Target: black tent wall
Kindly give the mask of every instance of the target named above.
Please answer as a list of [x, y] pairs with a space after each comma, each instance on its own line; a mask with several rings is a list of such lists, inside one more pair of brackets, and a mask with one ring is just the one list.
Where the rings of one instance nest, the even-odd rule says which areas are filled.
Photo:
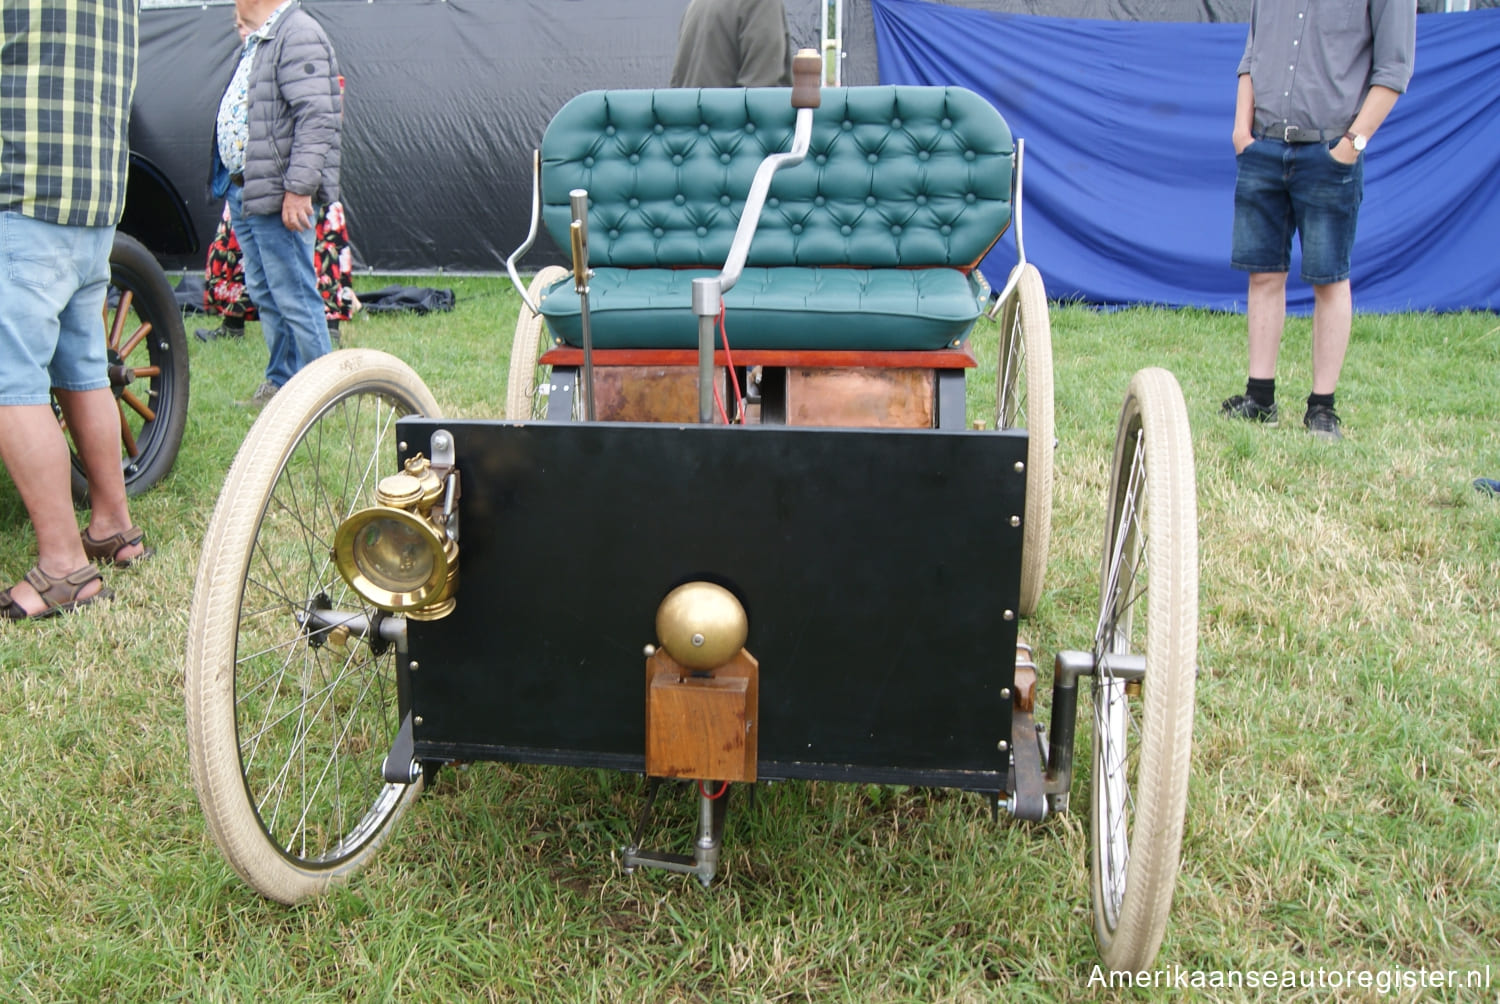
[[[552, 115], [575, 93], [595, 88], [665, 86], [669, 77], [684, 0], [340, 0], [313, 0], [305, 6], [324, 26], [334, 44], [347, 85], [341, 185], [357, 262], [377, 271], [497, 271], [525, 237], [530, 215], [532, 153]], [[206, 192], [217, 103], [231, 74], [238, 45], [232, 26], [232, 7], [216, 5], [143, 10], [141, 21], [141, 61], [131, 131], [132, 146], [165, 171], [188, 204], [195, 228], [206, 247], [223, 209]], [[793, 42], [816, 47], [820, 33], [812, 4], [791, 5]], [[527, 268], [564, 260], [545, 234], [523, 264]], [[167, 258], [168, 267], [202, 268], [202, 259]]]
[[[531, 155], [553, 113], [577, 92], [596, 88], [665, 86], [669, 75], [684, 0], [309, 0], [306, 8], [324, 25], [336, 48], [347, 85], [342, 187], [356, 258], [362, 267], [384, 272], [497, 271], [526, 234], [531, 209]], [[208, 199], [207, 178], [215, 113], [238, 47], [227, 4], [142, 10], [140, 71], [131, 128], [132, 146], [166, 173], [185, 199], [203, 246], [210, 240], [223, 206]], [[956, 6], [1006, 13], [1130, 20], [1231, 21], [1247, 19], [1251, 0], [949, 0]], [[878, 82], [872, 14], [867, 0], [846, 0], [842, 78], [848, 86]], [[793, 44], [817, 47], [821, 36], [817, 6], [810, 0], [786, 0]], [[544, 233], [523, 266], [563, 262], [563, 256]], [[166, 258], [169, 267], [202, 268], [201, 258]], [[1421, 10], [1441, 9], [1442, 0], [1421, 0]]]

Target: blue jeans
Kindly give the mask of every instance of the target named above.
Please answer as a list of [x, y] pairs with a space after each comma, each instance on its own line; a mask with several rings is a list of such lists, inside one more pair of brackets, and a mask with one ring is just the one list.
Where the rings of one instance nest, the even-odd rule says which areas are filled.
[[73, 391], [89, 391], [109, 386], [103, 313], [111, 273], [109, 261], [115, 228], [59, 225], [8, 210], [0, 212], [0, 405], [47, 405], [52, 387]]
[[269, 353], [265, 379], [279, 388], [307, 364], [332, 350], [323, 300], [318, 292], [313, 257], [315, 230], [291, 231], [285, 227], [279, 214], [244, 214], [242, 202], [243, 188], [232, 184], [227, 194], [232, 226], [241, 249], [247, 295], [256, 306]]
[[1302, 253], [1301, 279], [1310, 284], [1321, 285], [1347, 280], [1363, 188], [1363, 155], [1352, 165], [1344, 165], [1331, 156], [1331, 143], [1290, 144], [1272, 139], [1256, 139], [1238, 155], [1231, 264], [1234, 268], [1254, 272], [1288, 272], [1293, 232], [1300, 234]]

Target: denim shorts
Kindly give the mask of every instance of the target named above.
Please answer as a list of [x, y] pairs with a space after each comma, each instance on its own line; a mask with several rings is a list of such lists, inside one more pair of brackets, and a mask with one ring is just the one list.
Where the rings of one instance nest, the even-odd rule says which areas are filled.
[[103, 313], [110, 276], [110, 256], [115, 228], [68, 226], [45, 222], [8, 210], [0, 211], [0, 405], [48, 405], [52, 388], [84, 392], [109, 386]]
[[1290, 144], [1272, 139], [1256, 139], [1238, 155], [1231, 265], [1249, 272], [1289, 272], [1293, 232], [1300, 235], [1302, 255], [1301, 279], [1316, 286], [1348, 279], [1359, 207], [1363, 196], [1363, 154], [1352, 166], [1341, 163], [1331, 155], [1332, 143]]

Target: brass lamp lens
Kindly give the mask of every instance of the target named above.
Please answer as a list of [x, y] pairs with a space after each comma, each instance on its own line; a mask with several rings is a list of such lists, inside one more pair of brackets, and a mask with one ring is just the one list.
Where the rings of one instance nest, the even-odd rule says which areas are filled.
[[456, 576], [457, 550], [434, 525], [419, 516], [397, 509], [378, 506], [356, 512], [341, 523], [334, 539], [334, 560], [340, 574], [363, 599], [387, 611], [407, 611], [447, 600]]
[[353, 557], [357, 566], [369, 580], [381, 588], [396, 592], [414, 592], [433, 576], [434, 555], [426, 535], [410, 522], [378, 519], [370, 522], [360, 531], [354, 542]]

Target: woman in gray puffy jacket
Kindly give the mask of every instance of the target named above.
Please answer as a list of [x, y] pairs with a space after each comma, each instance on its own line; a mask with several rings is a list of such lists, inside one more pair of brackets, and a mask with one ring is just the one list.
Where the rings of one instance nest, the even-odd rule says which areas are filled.
[[317, 206], [338, 200], [342, 101], [336, 55], [320, 24], [302, 9], [300, 0], [236, 0], [237, 24], [247, 31], [234, 74], [220, 102], [215, 129], [212, 175], [213, 194], [225, 196], [243, 256], [247, 292], [258, 307], [269, 353], [264, 382], [245, 404], [256, 407], [264, 404], [296, 371], [330, 350], [329, 333], [312, 265]]

